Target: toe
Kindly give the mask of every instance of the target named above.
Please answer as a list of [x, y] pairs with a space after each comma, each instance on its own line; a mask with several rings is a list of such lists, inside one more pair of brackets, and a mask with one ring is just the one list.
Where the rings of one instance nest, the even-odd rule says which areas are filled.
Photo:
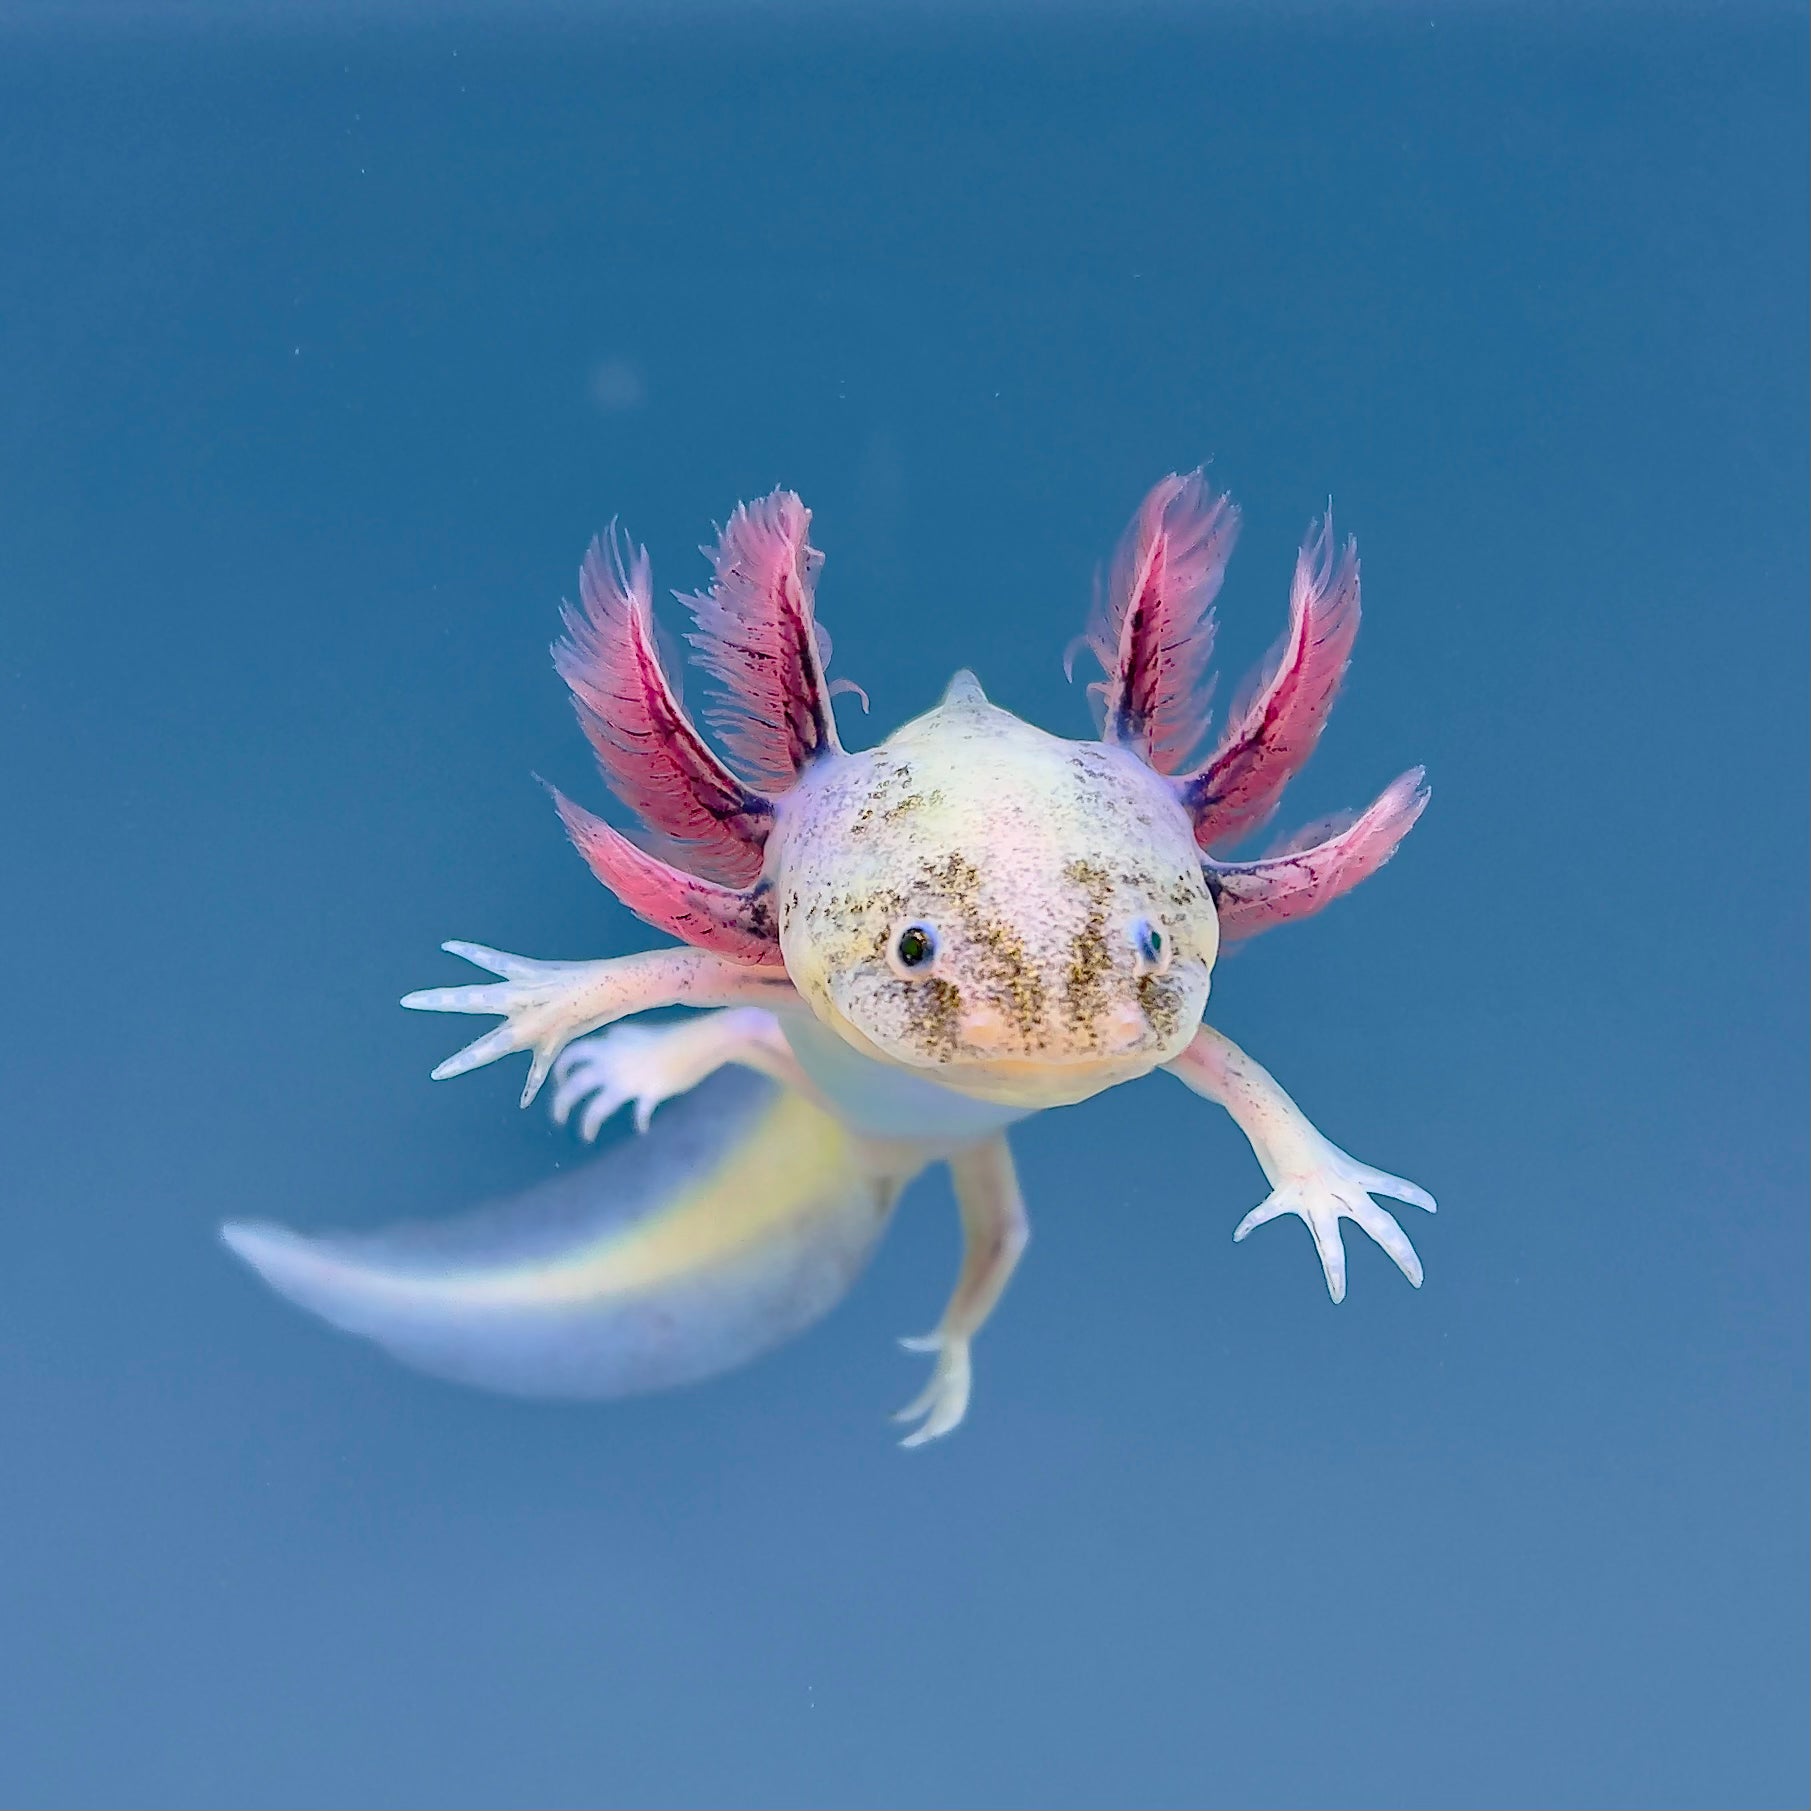
[[901, 1424], [914, 1421], [927, 1415], [937, 1401], [939, 1390], [938, 1379], [934, 1378], [906, 1405], [891, 1416], [892, 1421]]
[[511, 986], [506, 983], [436, 988], [415, 991], [402, 997], [399, 1003], [407, 1009], [455, 1013], [508, 1013], [515, 998]]
[[555, 1053], [538, 1047], [532, 1053], [531, 1064], [519, 1105], [525, 1109], [534, 1101], [549, 1073]]
[[1383, 1172], [1361, 1166], [1360, 1184], [1370, 1193], [1383, 1195], [1391, 1199], [1415, 1206], [1431, 1213], [1436, 1211], [1435, 1199], [1428, 1192], [1408, 1180]]
[[595, 1084], [589, 1073], [588, 1065], [569, 1061], [573, 1054], [570, 1048], [556, 1061], [553, 1070], [555, 1089], [550, 1105], [550, 1115], [555, 1125], [565, 1125], [573, 1110], [593, 1089]]
[[1300, 1203], [1292, 1192], [1279, 1189], [1260, 1205], [1249, 1212], [1236, 1227], [1233, 1236], [1234, 1242], [1241, 1242], [1256, 1228], [1287, 1213], [1300, 1211]]
[[945, 1350], [929, 1388], [900, 1419], [910, 1419], [915, 1412], [924, 1414], [923, 1422], [899, 1443], [905, 1448], [918, 1447], [952, 1432], [965, 1418], [971, 1388], [971, 1372], [968, 1352], [966, 1346], [952, 1345]]
[[1304, 1216], [1308, 1221], [1322, 1265], [1330, 1297], [1336, 1303], [1343, 1301], [1346, 1290], [1346, 1262], [1337, 1213], [1312, 1213]]
[[509, 1026], [499, 1026], [481, 1036], [438, 1065], [430, 1074], [433, 1080], [449, 1079], [483, 1066], [509, 1053], [517, 1046]]
[[1392, 1215], [1368, 1200], [1351, 1215], [1365, 1232], [1388, 1254], [1412, 1285], [1420, 1287], [1423, 1280], [1422, 1266], [1410, 1240]]
[[525, 978], [539, 973], [547, 967], [545, 963], [500, 951], [480, 944], [455, 940], [442, 943], [442, 949], [494, 974], [512, 979]]
[[579, 1128], [580, 1135], [586, 1143], [595, 1142], [603, 1125], [623, 1103], [623, 1094], [612, 1085], [601, 1085], [582, 1116]]

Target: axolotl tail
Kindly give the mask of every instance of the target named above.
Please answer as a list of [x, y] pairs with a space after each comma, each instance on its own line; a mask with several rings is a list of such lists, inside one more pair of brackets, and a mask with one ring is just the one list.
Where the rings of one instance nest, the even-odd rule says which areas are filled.
[[439, 1377], [524, 1397], [609, 1398], [677, 1386], [737, 1367], [814, 1324], [843, 1297], [872, 1256], [906, 1176], [879, 1171], [860, 1141], [796, 1092], [741, 1069], [725, 1069], [661, 1111], [650, 1130], [503, 1202], [439, 1222], [403, 1224], [375, 1232], [306, 1236], [265, 1222], [228, 1223], [221, 1236], [275, 1291], [336, 1327], [370, 1340], [407, 1365]]

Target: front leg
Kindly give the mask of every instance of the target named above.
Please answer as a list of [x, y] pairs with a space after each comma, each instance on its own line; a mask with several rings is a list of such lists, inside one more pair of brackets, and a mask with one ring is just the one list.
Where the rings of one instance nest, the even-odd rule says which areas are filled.
[[750, 1068], [824, 1105], [796, 1061], [774, 1014], [756, 1006], [706, 1012], [691, 1020], [650, 1026], [622, 1024], [568, 1045], [553, 1064], [553, 1122], [563, 1126], [579, 1104], [585, 1102], [576, 1130], [586, 1142], [594, 1142], [607, 1118], [631, 1101], [636, 1130], [646, 1132], [656, 1106], [689, 1091], [728, 1063]]
[[504, 979], [498, 984], [427, 989], [405, 995], [400, 1004], [415, 1010], [501, 1014], [505, 1021], [434, 1068], [435, 1080], [459, 1075], [519, 1049], [531, 1052], [531, 1064], [522, 1099], [524, 1107], [534, 1099], [560, 1050], [572, 1039], [636, 1013], [663, 1007], [784, 1006], [798, 999], [783, 969], [738, 963], [711, 952], [689, 948], [650, 951], [624, 957], [578, 962], [536, 961], [465, 942], [448, 942], [441, 947]]
[[908, 1349], [936, 1353], [935, 1368], [926, 1389], [894, 1418], [899, 1421], [922, 1420], [901, 1444], [916, 1447], [953, 1430], [965, 1416], [971, 1385], [970, 1343], [998, 1302], [1028, 1242], [1029, 1226], [1010, 1151], [1004, 1135], [962, 1149], [949, 1159], [963, 1229], [964, 1249], [958, 1282], [935, 1332], [901, 1341]]
[[1218, 1032], [1204, 1026], [1181, 1056], [1166, 1066], [1195, 1092], [1224, 1106], [1247, 1136], [1274, 1192], [1242, 1220], [1233, 1236], [1238, 1242], [1257, 1226], [1288, 1212], [1301, 1215], [1311, 1230], [1333, 1301], [1340, 1302], [1345, 1295], [1345, 1258], [1339, 1225], [1342, 1217], [1354, 1220], [1386, 1251], [1413, 1285], [1421, 1286], [1422, 1264], [1394, 1217], [1370, 1198], [1376, 1193], [1434, 1212], [1434, 1198], [1412, 1183], [1360, 1163], [1323, 1138], [1269, 1073]]

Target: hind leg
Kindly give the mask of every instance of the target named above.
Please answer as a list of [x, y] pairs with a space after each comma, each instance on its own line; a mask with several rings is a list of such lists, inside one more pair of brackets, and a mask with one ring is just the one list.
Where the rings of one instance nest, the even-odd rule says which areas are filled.
[[901, 1342], [909, 1349], [937, 1354], [932, 1377], [920, 1395], [894, 1418], [899, 1421], [919, 1420], [919, 1424], [901, 1443], [910, 1448], [951, 1432], [964, 1419], [972, 1385], [971, 1342], [996, 1306], [1029, 1240], [1029, 1225], [1005, 1135], [960, 1150], [949, 1159], [963, 1228], [964, 1250], [958, 1282], [935, 1332]]

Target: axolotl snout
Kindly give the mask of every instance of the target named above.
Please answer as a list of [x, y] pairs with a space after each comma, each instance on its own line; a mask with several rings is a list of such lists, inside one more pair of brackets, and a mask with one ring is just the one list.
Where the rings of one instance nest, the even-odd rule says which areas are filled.
[[[998, 709], [962, 671], [935, 708], [864, 752], [842, 749], [813, 598], [821, 558], [807, 540], [808, 511], [786, 491], [736, 511], [712, 552], [713, 584], [693, 599], [694, 645], [723, 692], [708, 720], [727, 753], [719, 754], [681, 705], [656, 653], [649, 561], [611, 538], [592, 547], [555, 656], [606, 780], [649, 832], [636, 841], [556, 792], [568, 833], [600, 881], [682, 947], [590, 962], [538, 962], [467, 943], [446, 945], [502, 979], [406, 996], [420, 1010], [498, 1013], [504, 1021], [438, 1068], [443, 1078], [524, 1049], [531, 1058], [524, 1104], [553, 1076], [555, 1117], [591, 1137], [624, 1104], [648, 1137], [513, 1203], [435, 1226], [317, 1239], [247, 1222], [225, 1228], [226, 1240], [282, 1293], [425, 1370], [519, 1393], [606, 1397], [701, 1377], [741, 1362], [821, 1317], [861, 1271], [907, 1182], [935, 1160], [950, 1164], [966, 1241], [960, 1278], [936, 1330], [910, 1345], [937, 1355], [930, 1385], [904, 1413], [915, 1445], [957, 1426], [971, 1395], [970, 1346], [1022, 1255], [1029, 1230], [1004, 1132], [1013, 1122], [1165, 1068], [1234, 1115], [1273, 1188], [1233, 1235], [1289, 1212], [1308, 1223], [1334, 1301], [1345, 1294], [1342, 1218], [1361, 1225], [1419, 1285], [1417, 1254], [1376, 1195], [1434, 1208], [1416, 1185], [1358, 1162], [1321, 1136], [1268, 1073], [1203, 1021], [1220, 946], [1316, 910], [1383, 865], [1426, 805], [1419, 769], [1403, 775], [1360, 815], [1319, 826], [1256, 860], [1229, 860], [1226, 849], [1262, 823], [1318, 739], [1349, 657], [1360, 613], [1357, 556], [1322, 523], [1298, 554], [1287, 632], [1203, 759], [1212, 606], [1238, 526], [1237, 510], [1197, 475], [1167, 478], [1147, 496], [1122, 543], [1084, 639], [1101, 666], [1099, 739], [1065, 741]], [[670, 1005], [706, 1009], [696, 1018], [646, 1027], [615, 1022]]]

